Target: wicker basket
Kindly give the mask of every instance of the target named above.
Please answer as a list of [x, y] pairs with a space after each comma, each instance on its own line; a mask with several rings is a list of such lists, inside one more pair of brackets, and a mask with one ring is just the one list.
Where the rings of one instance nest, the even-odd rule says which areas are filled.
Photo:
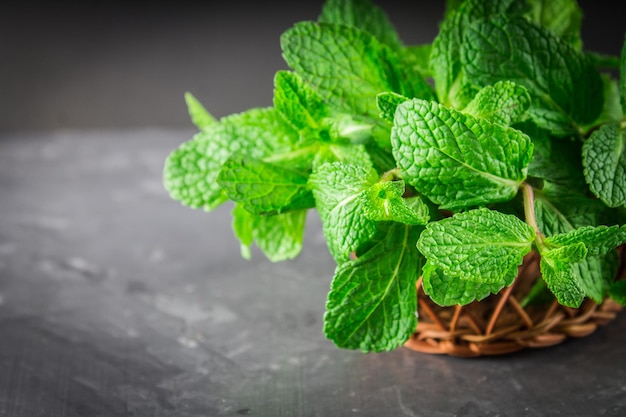
[[[437, 305], [423, 292], [421, 277], [417, 283], [419, 324], [413, 336], [403, 345], [407, 348], [426, 353], [466, 357], [507, 354], [527, 348], [538, 348], [551, 346], [562, 342], [569, 337], [584, 337], [594, 332], [598, 327], [611, 322], [622, 308], [619, 304], [608, 298], [599, 304], [587, 298], [580, 307], [576, 309], [563, 306], [556, 301], [538, 306], [530, 306], [522, 307], [520, 303], [540, 275], [539, 268], [539, 256], [533, 252], [525, 258], [514, 283], [497, 294], [480, 301], [463, 306], [443, 307]], [[620, 251], [621, 264], [618, 279], [624, 279], [626, 250], [622, 247]]]

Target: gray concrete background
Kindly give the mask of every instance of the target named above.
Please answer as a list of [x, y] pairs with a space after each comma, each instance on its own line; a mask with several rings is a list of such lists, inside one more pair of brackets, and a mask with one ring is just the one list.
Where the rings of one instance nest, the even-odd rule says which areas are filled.
[[[0, 6], [0, 131], [46, 131], [71, 128], [95, 128], [190, 127], [183, 96], [185, 91], [191, 91], [218, 117], [255, 106], [271, 105], [272, 79], [276, 70], [286, 68], [280, 54], [279, 35], [297, 21], [317, 18], [323, 0], [297, 2], [183, 2], [125, 3], [120, 2], [84, 3], [48, 3], [24, 2]], [[378, 2], [387, 12], [405, 42], [414, 44], [430, 42], [436, 34], [444, 3], [420, 1], [412, 3], [396, 0]], [[587, 11], [583, 28], [583, 35], [588, 48], [602, 52], [619, 54], [626, 26], [616, 2], [583, 0], [580, 5]]]

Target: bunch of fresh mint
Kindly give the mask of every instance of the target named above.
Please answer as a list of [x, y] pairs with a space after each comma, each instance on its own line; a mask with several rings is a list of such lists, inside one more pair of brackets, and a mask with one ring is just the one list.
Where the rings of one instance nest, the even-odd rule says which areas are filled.
[[580, 33], [583, 12], [574, 0], [449, 0], [433, 44], [404, 45], [384, 11], [367, 0], [327, 0], [317, 21], [301, 21], [283, 33], [280, 40], [284, 58], [290, 69], [275, 73], [273, 107], [255, 108], [215, 120], [191, 94], [185, 95], [190, 115], [199, 132], [168, 156], [163, 181], [172, 198], [192, 208], [211, 210], [228, 200], [234, 202], [233, 228], [246, 258], [253, 243], [272, 261], [291, 259], [301, 251], [307, 210], [318, 210], [328, 247], [337, 265], [326, 305], [324, 332], [338, 347], [371, 351], [391, 350], [405, 343], [417, 326], [416, 281], [422, 275], [424, 292], [440, 305], [464, 305], [497, 293], [514, 282], [523, 257], [533, 250], [540, 254], [541, 277], [531, 294], [552, 294], [561, 304], [577, 308], [586, 296], [600, 303], [607, 296], [626, 304], [626, 282], [615, 278], [619, 263], [618, 249], [626, 240], [626, 140], [626, 44], [619, 57], [585, 51]]

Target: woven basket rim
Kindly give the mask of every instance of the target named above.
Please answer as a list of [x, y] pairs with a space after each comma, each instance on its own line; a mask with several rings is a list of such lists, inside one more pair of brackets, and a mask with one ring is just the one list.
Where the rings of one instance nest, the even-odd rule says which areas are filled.
[[[540, 255], [534, 251], [525, 257], [513, 284], [481, 301], [475, 301], [465, 306], [442, 307], [433, 302], [424, 292], [421, 276], [416, 283], [419, 319], [416, 330], [404, 345], [408, 349], [425, 353], [465, 357], [508, 354], [529, 348], [542, 348], [556, 345], [570, 338], [578, 338], [588, 336], [600, 326], [604, 326], [614, 320], [622, 309], [621, 305], [607, 297], [600, 304], [587, 297], [579, 308], [566, 307], [554, 300], [541, 306], [522, 306], [520, 300], [530, 290], [532, 283], [540, 278], [539, 265]], [[623, 246], [618, 249], [620, 262], [616, 279], [626, 279], [626, 251]]]

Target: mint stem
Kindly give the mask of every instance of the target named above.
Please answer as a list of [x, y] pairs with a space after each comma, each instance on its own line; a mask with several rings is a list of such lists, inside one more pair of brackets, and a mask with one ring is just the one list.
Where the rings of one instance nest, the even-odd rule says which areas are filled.
[[524, 182], [522, 185], [523, 201], [526, 223], [533, 228], [536, 232], [536, 241], [539, 246], [542, 246], [542, 241], [543, 235], [539, 229], [537, 222], [536, 217], [534, 202], [534, 192], [532, 186]]

